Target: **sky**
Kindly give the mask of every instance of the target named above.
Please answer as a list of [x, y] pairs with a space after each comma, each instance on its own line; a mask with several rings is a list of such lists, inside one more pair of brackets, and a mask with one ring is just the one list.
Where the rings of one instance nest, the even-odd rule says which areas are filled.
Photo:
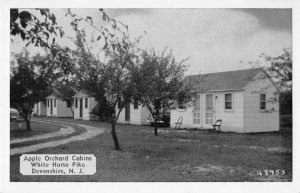
[[[187, 9], [124, 9], [105, 9], [106, 13], [111, 17], [123, 22], [129, 26], [129, 34], [131, 38], [137, 37], [143, 35], [140, 47], [147, 49], [153, 48], [161, 52], [165, 48], [172, 49], [175, 56], [178, 61], [189, 58], [185, 64], [190, 65], [185, 75], [244, 69], [254, 67], [248, 63], [257, 61], [262, 53], [273, 56], [277, 56], [283, 53], [283, 49], [292, 47], [292, 9]], [[74, 34], [69, 24], [69, 20], [65, 17], [62, 9], [52, 9], [56, 16], [58, 24], [62, 26], [68, 36], [73, 38]], [[96, 25], [103, 25], [100, 18], [97, 20], [100, 16], [96, 9], [75, 9], [74, 12], [83, 17], [92, 16]], [[15, 40], [11, 45], [11, 51], [18, 52], [24, 47], [25, 43], [20, 40]], [[68, 38], [64, 37], [59, 43], [72, 47], [72, 43]], [[38, 50], [32, 47], [28, 49], [34, 53]], [[266, 65], [261, 59], [261, 65]], [[90, 33], [94, 30], [87, 28]]]

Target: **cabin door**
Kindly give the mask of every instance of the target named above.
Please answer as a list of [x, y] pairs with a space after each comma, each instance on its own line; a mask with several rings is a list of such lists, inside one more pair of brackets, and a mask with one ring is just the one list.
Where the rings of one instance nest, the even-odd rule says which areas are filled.
[[130, 119], [130, 103], [126, 105], [125, 108], [125, 121], [128, 121], [129, 123]]
[[214, 110], [213, 106], [214, 108], [213, 94], [206, 94], [206, 98], [205, 103], [206, 101], [205, 116], [205, 124], [206, 126], [210, 126], [214, 124]]
[[201, 102], [200, 98], [200, 95], [197, 95], [195, 99], [194, 107], [193, 112], [193, 124], [197, 126], [201, 126], [201, 118], [200, 103], [201, 105], [200, 100]]
[[39, 103], [37, 103], [37, 110], [36, 114], [39, 115]]
[[79, 117], [82, 118], [83, 112], [83, 99], [79, 99]]
[[53, 112], [53, 100], [50, 100], [50, 113], [52, 116]]

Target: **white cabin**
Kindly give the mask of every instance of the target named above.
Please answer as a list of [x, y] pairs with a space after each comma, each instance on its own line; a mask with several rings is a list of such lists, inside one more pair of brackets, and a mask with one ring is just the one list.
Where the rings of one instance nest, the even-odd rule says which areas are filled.
[[[262, 132], [279, 131], [279, 104], [273, 100], [275, 96], [274, 94], [278, 89], [263, 69], [259, 68], [257, 69], [253, 69], [234, 71], [188, 76], [187, 79], [194, 82], [196, 86], [201, 92], [196, 96], [195, 101], [192, 107], [190, 106], [185, 109], [178, 108], [171, 111], [171, 119], [170, 123], [173, 128], [180, 117], [183, 117], [181, 128], [193, 128], [204, 129], [213, 128], [212, 124], [215, 124], [216, 120], [221, 119], [222, 123], [221, 130], [231, 132], [245, 133]], [[180, 103], [178, 107], [183, 106]]]
[[41, 102], [36, 103], [34, 106], [33, 112], [35, 116], [46, 116], [47, 112], [47, 110], [46, 105], [44, 101], [39, 101]]
[[82, 92], [78, 92], [73, 96], [74, 102], [74, 119], [91, 120], [97, 120], [100, 118], [92, 112], [98, 112], [98, 110], [97, 101], [92, 97]]
[[67, 102], [62, 100], [61, 96], [57, 93], [54, 93], [47, 97], [46, 96], [47, 104], [47, 109], [46, 116], [49, 117], [73, 117], [72, 106], [72, 105], [67, 103]]
[[[137, 100], [134, 100], [134, 102], [127, 105], [126, 106], [120, 113], [117, 123], [125, 124], [144, 125], [150, 125], [150, 123], [147, 119], [149, 115], [149, 110], [145, 107], [141, 107], [143, 106], [139, 104]], [[118, 113], [119, 109], [119, 108], [118, 104], [116, 108], [116, 113]]]

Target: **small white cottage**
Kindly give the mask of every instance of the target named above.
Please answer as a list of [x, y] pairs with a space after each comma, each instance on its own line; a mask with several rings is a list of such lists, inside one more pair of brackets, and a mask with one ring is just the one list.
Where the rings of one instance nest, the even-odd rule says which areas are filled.
[[[119, 117], [117, 121], [118, 123], [125, 124], [145, 125], [150, 125], [150, 122], [146, 120], [149, 115], [149, 110], [145, 107], [141, 107], [143, 106], [139, 105], [138, 100], [134, 100], [134, 102], [127, 105], [126, 106], [120, 113]], [[116, 113], [118, 113], [120, 107], [118, 104], [116, 108]]]
[[97, 105], [97, 101], [92, 97], [82, 92], [78, 92], [73, 96], [74, 102], [74, 119], [91, 120], [97, 120], [100, 118], [92, 112], [96, 112], [98, 107]]
[[234, 132], [245, 133], [260, 132], [279, 131], [279, 103], [273, 101], [277, 88], [264, 70], [260, 68], [256, 69], [252, 69], [233, 71], [215, 73], [199, 75], [194, 75], [186, 77], [187, 81], [194, 82], [195, 84], [195, 88], [201, 91], [196, 97], [193, 107], [182, 108], [182, 100], [178, 101], [178, 108], [171, 111], [171, 127], [175, 127], [175, 124], [181, 116], [183, 119], [181, 127], [184, 128], [197, 128], [202, 129], [213, 128], [212, 126], [218, 119], [222, 120], [221, 130]]
[[33, 112], [35, 116], [46, 116], [47, 112], [47, 110], [46, 105], [44, 101], [39, 101], [41, 102], [36, 103], [34, 106]]
[[53, 94], [52, 94], [47, 97], [46, 96], [47, 104], [47, 111], [46, 113], [47, 117], [73, 117], [72, 106], [72, 104], [62, 100], [62, 96], [60, 92], [54, 91]]

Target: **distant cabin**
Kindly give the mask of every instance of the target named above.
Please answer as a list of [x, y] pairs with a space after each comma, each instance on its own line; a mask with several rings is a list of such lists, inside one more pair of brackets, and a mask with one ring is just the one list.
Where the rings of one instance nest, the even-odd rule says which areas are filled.
[[95, 98], [83, 93], [84, 92], [78, 92], [73, 96], [74, 104], [74, 119], [91, 120], [98, 120], [99, 118], [96, 114], [98, 111], [99, 106], [98, 108], [97, 102], [95, 99]]
[[[117, 123], [125, 124], [144, 125], [150, 125], [150, 122], [146, 121], [149, 116], [149, 110], [145, 107], [141, 107], [143, 106], [138, 103], [138, 100], [134, 100], [134, 102], [126, 105], [124, 109], [121, 112], [117, 121]], [[117, 104], [115, 112], [118, 113], [120, 106], [121, 105]]]
[[34, 105], [34, 107], [33, 112], [35, 116], [46, 116], [47, 113], [47, 109], [45, 101], [41, 101], [37, 103]]
[[72, 104], [62, 100], [62, 96], [59, 92], [55, 92], [47, 97], [46, 96], [47, 105], [47, 109], [46, 116], [49, 117], [73, 117], [72, 106]]
[[278, 102], [274, 102], [274, 94], [277, 90], [277, 88], [264, 70], [260, 68], [256, 69], [252, 69], [233, 71], [215, 73], [198, 75], [194, 75], [186, 77], [187, 82], [193, 83], [195, 89], [199, 91], [192, 106], [184, 108], [185, 104], [179, 99], [177, 109], [171, 111], [171, 127], [175, 128], [175, 124], [180, 117], [183, 117], [182, 128], [195, 128], [202, 129], [213, 128], [212, 126], [217, 119], [222, 119], [221, 131], [226, 131], [243, 133], [262, 132], [279, 131], [279, 106]]

